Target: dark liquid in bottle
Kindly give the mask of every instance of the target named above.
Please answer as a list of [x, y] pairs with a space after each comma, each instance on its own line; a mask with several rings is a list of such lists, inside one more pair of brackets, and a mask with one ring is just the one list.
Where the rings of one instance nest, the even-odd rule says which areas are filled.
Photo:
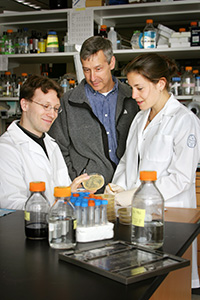
[[46, 239], [48, 236], [48, 225], [45, 223], [28, 223], [30, 224], [25, 224], [25, 233], [27, 238], [32, 239]]

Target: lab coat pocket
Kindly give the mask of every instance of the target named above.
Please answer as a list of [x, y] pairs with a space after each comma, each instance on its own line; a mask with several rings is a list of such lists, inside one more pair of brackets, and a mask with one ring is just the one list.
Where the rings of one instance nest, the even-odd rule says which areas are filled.
[[155, 135], [151, 141], [148, 148], [147, 153], [147, 159], [151, 161], [162, 162], [168, 161], [169, 160], [173, 150], [173, 141], [172, 136], [166, 135]]

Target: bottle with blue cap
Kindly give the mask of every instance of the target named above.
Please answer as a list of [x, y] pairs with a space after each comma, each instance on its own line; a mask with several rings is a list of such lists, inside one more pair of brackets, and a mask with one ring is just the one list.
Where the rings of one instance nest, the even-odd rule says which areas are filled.
[[107, 224], [107, 209], [108, 201], [104, 199], [101, 201], [101, 224], [103, 225]]
[[56, 31], [52, 30], [50, 32], [49, 30], [47, 37], [47, 41], [46, 52], [49, 53], [54, 53], [59, 52], [59, 48], [58, 37]]
[[83, 227], [87, 227], [87, 221], [88, 207], [88, 203], [87, 199], [83, 199], [81, 203], [81, 226]]
[[95, 199], [95, 225], [100, 225], [101, 223], [101, 200], [99, 199]]
[[170, 88], [170, 92], [173, 93], [174, 96], [177, 96], [182, 94], [181, 89], [181, 78], [177, 76], [176, 77], [172, 77], [172, 80]]
[[78, 227], [80, 225], [81, 225], [82, 216], [81, 209], [81, 202], [80, 198], [77, 198], [76, 202], [75, 200], [75, 213]]

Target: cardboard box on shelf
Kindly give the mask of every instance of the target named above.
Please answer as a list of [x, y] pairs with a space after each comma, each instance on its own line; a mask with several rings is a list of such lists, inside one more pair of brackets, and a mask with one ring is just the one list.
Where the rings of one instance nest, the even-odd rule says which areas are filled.
[[86, 7], [102, 6], [104, 5], [105, 1], [103, 0], [86, 0]]

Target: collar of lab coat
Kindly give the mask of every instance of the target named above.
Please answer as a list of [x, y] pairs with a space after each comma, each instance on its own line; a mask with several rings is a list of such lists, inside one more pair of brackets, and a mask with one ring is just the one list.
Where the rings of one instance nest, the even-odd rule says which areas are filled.
[[[20, 120], [16, 120], [11, 123], [7, 130], [10, 135], [11, 136], [14, 143], [17, 144], [23, 144], [28, 143], [29, 150], [36, 152], [45, 156], [46, 156], [42, 147], [38, 144], [21, 130], [17, 125], [17, 124], [19, 121]], [[55, 140], [46, 133], [45, 132], [44, 142], [47, 148], [49, 158], [50, 158], [56, 146], [56, 143]], [[55, 142], [55, 143], [52, 143], [52, 141]]]
[[[171, 94], [170, 98], [168, 100], [165, 105], [160, 112], [156, 115], [148, 126], [147, 128], [155, 125], [161, 122], [163, 118], [163, 117], [167, 116], [171, 118], [177, 111], [180, 107], [180, 104], [178, 100]], [[147, 110], [139, 112], [139, 115], [141, 112], [141, 118], [140, 116], [137, 120], [138, 123], [140, 123], [142, 118], [143, 122], [142, 127], [143, 129], [147, 121], [149, 113], [150, 113], [150, 109], [147, 109]]]

